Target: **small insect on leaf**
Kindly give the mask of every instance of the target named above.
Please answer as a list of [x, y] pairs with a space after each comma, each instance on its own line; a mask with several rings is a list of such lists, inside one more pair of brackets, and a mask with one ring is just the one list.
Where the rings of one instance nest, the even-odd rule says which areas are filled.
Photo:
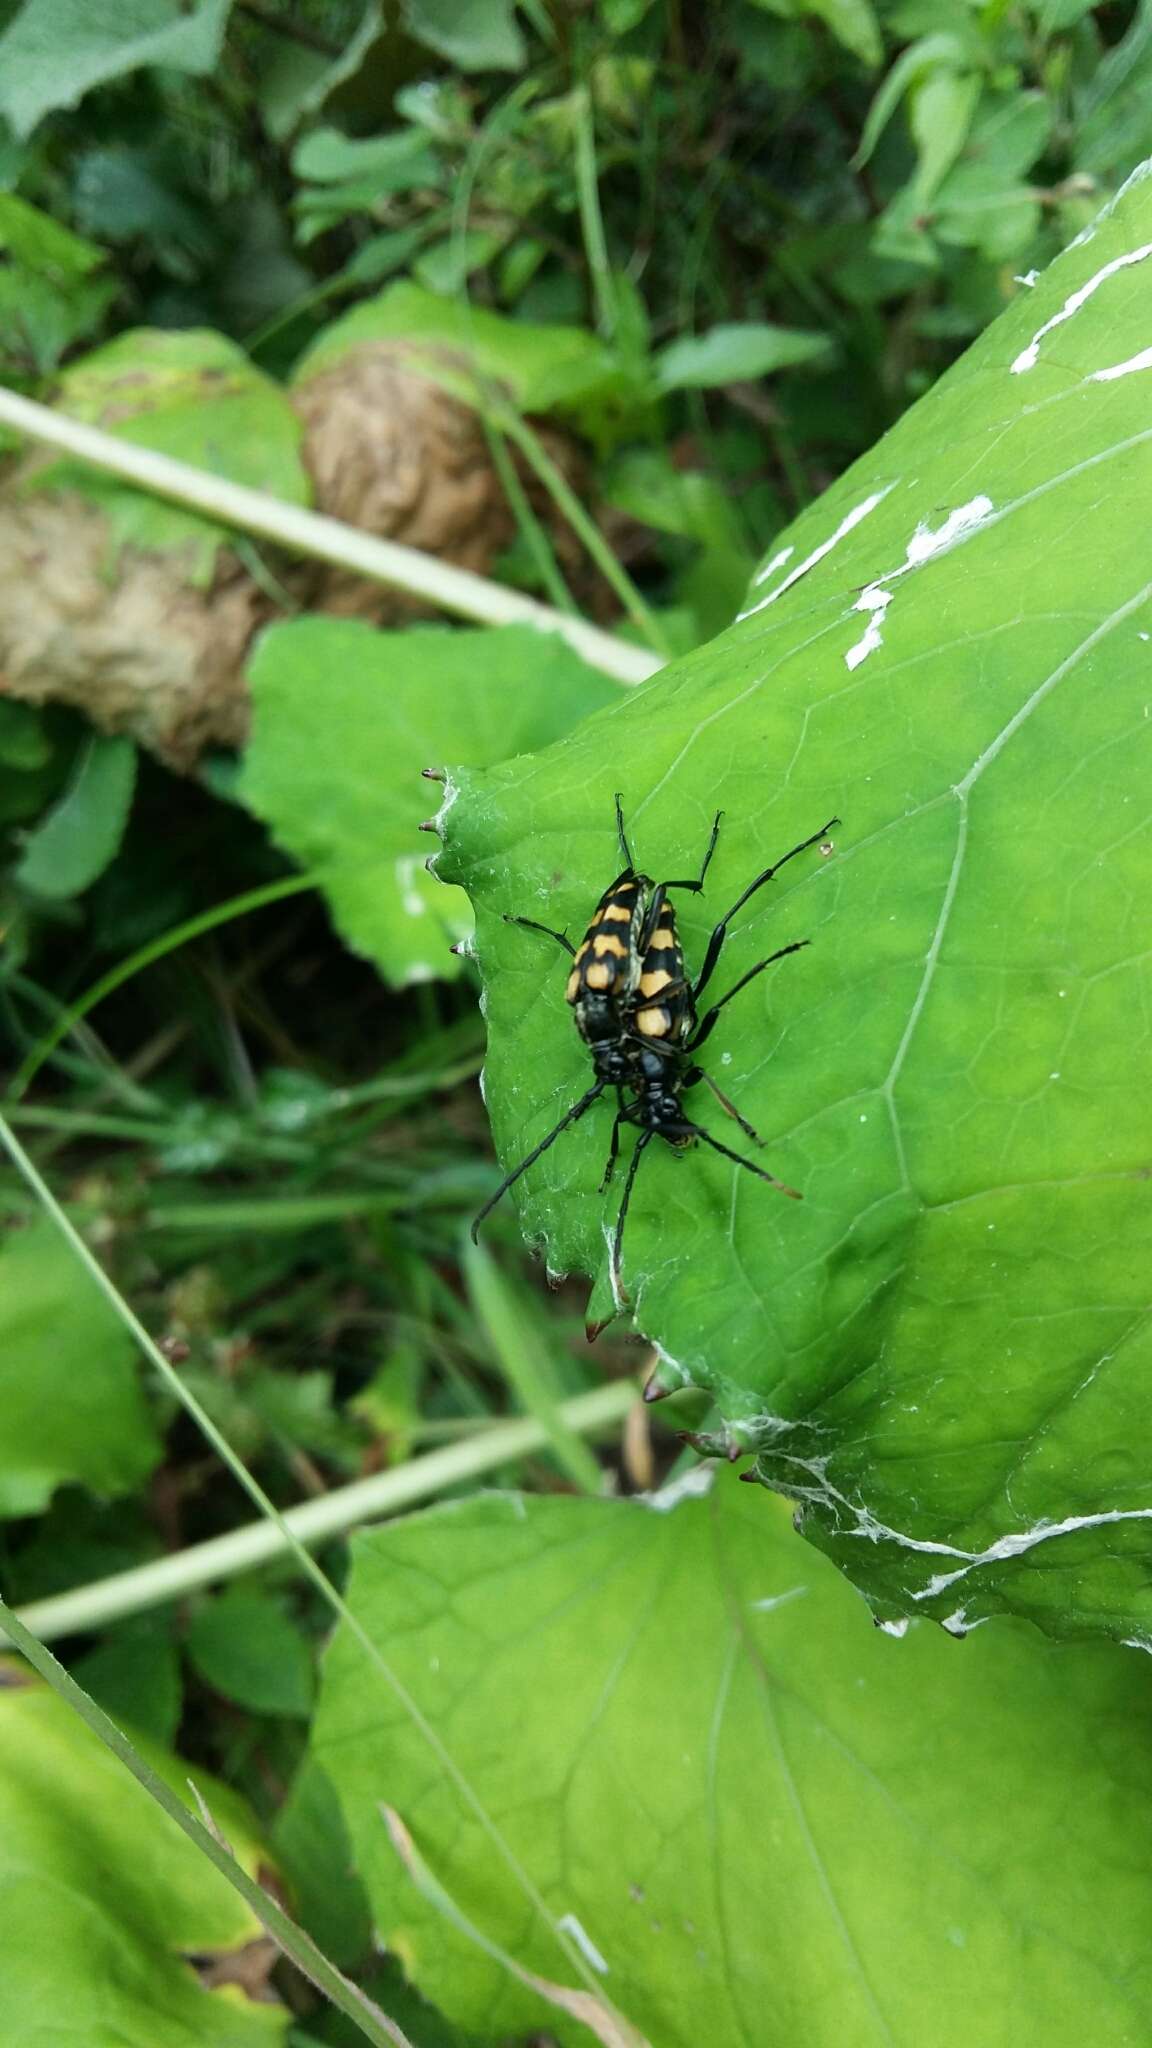
[[702, 892], [719, 835], [722, 813], [717, 812], [698, 876], [655, 882], [635, 866], [625, 829], [622, 798], [618, 792], [614, 807], [623, 869], [600, 898], [581, 944], [574, 948], [567, 934], [531, 919], [510, 916], [505, 920], [553, 939], [572, 960], [564, 994], [592, 1059], [594, 1082], [541, 1141], [506, 1176], [473, 1221], [472, 1236], [497, 1202], [563, 1133], [583, 1117], [611, 1089], [616, 1106], [601, 1193], [614, 1178], [623, 1127], [632, 1125], [638, 1133], [626, 1174], [610, 1248], [610, 1276], [614, 1300], [627, 1301], [621, 1275], [624, 1230], [639, 1163], [656, 1135], [680, 1153], [700, 1142], [795, 1201], [802, 1195], [744, 1154], [731, 1149], [685, 1112], [683, 1096], [702, 1082], [752, 1143], [762, 1145], [759, 1135], [695, 1058], [728, 1003], [771, 965], [808, 944], [808, 940], [791, 941], [755, 964], [701, 1018], [697, 1001], [716, 971], [732, 919], [788, 862], [817, 845], [823, 855], [833, 850], [826, 836], [839, 821], [835, 817], [756, 876], [712, 930], [699, 973], [693, 979], [686, 966], [669, 891]]

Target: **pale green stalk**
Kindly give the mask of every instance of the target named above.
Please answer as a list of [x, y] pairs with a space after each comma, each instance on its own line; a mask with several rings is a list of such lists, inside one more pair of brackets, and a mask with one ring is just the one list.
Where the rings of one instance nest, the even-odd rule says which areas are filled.
[[622, 683], [639, 683], [661, 666], [660, 658], [578, 619], [571, 618], [513, 590], [416, 550], [363, 532], [333, 518], [282, 501], [81, 422], [0, 387], [0, 424], [160, 496], [191, 508], [222, 525], [261, 535], [295, 553], [325, 561], [424, 599], [444, 610], [486, 625], [523, 623], [563, 638], [585, 660]]
[[496, 418], [500, 429], [518, 448], [640, 630], [665, 658], [670, 651], [663, 630], [631, 578], [624, 570], [596, 524], [558, 466], [528, 423], [508, 408], [502, 406]]
[[491, 458], [521, 536], [529, 550], [538, 574], [553, 604], [563, 612], [576, 616], [577, 607], [564, 579], [550, 536], [533, 509], [509, 450], [503, 430], [486, 411], [480, 414]]
[[519, 1402], [538, 1422], [559, 1465], [581, 1491], [596, 1496], [603, 1488], [603, 1471], [582, 1437], [566, 1420], [564, 1405], [558, 1400], [549, 1361], [540, 1342], [539, 1331], [531, 1323], [516, 1295], [483, 1245], [464, 1240], [462, 1262], [469, 1299], [490, 1342], [506, 1380]]
[[613, 339], [617, 318], [616, 296], [599, 200], [594, 119], [591, 95], [586, 85], [573, 92], [575, 136], [574, 170], [583, 237], [597, 308], [597, 326], [605, 340]]
[[[262, 1519], [171, 1554], [19, 1609], [19, 1620], [45, 1642], [97, 1629], [115, 1621], [222, 1582], [282, 1557], [289, 1546], [280, 1528]], [[396, 1513], [547, 1447], [554, 1436], [546, 1418], [522, 1417], [486, 1425], [465, 1439], [283, 1511], [283, 1528], [304, 1545], [315, 1546], [365, 1522]], [[632, 1381], [615, 1381], [555, 1407], [555, 1422], [578, 1438], [618, 1426], [638, 1396]]]

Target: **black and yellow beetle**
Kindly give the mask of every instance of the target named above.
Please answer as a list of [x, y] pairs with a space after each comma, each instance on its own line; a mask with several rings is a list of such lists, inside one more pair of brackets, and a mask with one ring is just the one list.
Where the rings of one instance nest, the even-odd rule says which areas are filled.
[[[590, 1047], [597, 1076], [610, 1083], [626, 1083], [631, 1074], [629, 1040], [671, 1034], [673, 1015], [686, 1012], [690, 1001], [669, 893], [673, 889], [701, 892], [719, 833], [720, 813], [716, 817], [698, 877], [657, 883], [636, 868], [626, 836], [620, 794], [616, 795], [616, 826], [624, 869], [599, 901], [582, 943], [573, 951], [566, 937], [550, 932], [572, 955], [573, 963], [565, 991], [581, 1036]], [[654, 999], [665, 994], [667, 1007]]]
[[756, 1132], [694, 1058], [728, 1003], [768, 966], [810, 942], [792, 941], [752, 966], [701, 1019], [696, 1004], [716, 968], [732, 919], [754, 894], [796, 856], [822, 841], [839, 819], [834, 818], [755, 877], [711, 932], [700, 972], [693, 981], [687, 974], [669, 890], [701, 891], [717, 843], [722, 813], [717, 813], [698, 877], [657, 883], [636, 868], [626, 837], [620, 793], [615, 798], [617, 831], [625, 868], [600, 899], [581, 945], [575, 949], [566, 935], [526, 917], [506, 919], [553, 938], [573, 960], [565, 992], [581, 1036], [590, 1049], [596, 1079], [546, 1137], [507, 1175], [472, 1223], [474, 1240], [483, 1219], [521, 1175], [611, 1087], [616, 1090], [617, 1110], [601, 1192], [613, 1177], [622, 1125], [637, 1125], [640, 1133], [630, 1162], [613, 1238], [612, 1283], [617, 1296], [624, 1225], [640, 1158], [657, 1134], [680, 1153], [698, 1140], [794, 1199], [800, 1195], [752, 1160], [726, 1146], [684, 1114], [682, 1095], [702, 1080], [754, 1144], [762, 1143]]

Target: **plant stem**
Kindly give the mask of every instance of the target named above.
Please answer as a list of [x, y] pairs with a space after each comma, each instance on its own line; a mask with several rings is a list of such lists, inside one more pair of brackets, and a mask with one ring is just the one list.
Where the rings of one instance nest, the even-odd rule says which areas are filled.
[[[138, 1120], [45, 1106], [14, 1105], [8, 1112], [14, 1127], [54, 1131], [79, 1140], [103, 1138], [156, 1147], [170, 1147], [181, 1136], [178, 1121]], [[315, 1148], [303, 1140], [296, 1141], [257, 1131], [241, 1130], [231, 1141], [236, 1147], [268, 1160], [291, 1163], [309, 1163], [315, 1158]]]
[[[19, 1619], [44, 1642], [96, 1629], [238, 1575], [283, 1556], [288, 1547], [280, 1529], [264, 1521], [257, 1521], [173, 1554], [19, 1609]], [[525, 1416], [492, 1424], [464, 1439], [285, 1511], [282, 1522], [298, 1540], [312, 1547], [340, 1535], [354, 1525], [393, 1514], [550, 1446], [551, 1432], [544, 1421]], [[556, 1419], [567, 1430], [582, 1437], [616, 1426], [638, 1397], [632, 1381], [615, 1381], [557, 1406]]]
[[579, 1490], [594, 1497], [603, 1490], [602, 1468], [579, 1432], [568, 1425], [563, 1404], [558, 1400], [549, 1358], [524, 1303], [483, 1245], [464, 1240], [462, 1262], [469, 1300], [492, 1349], [494, 1359], [516, 1399], [546, 1431], [546, 1441], [561, 1468]]
[[534, 511], [510, 453], [501, 427], [484, 413], [482, 420], [490, 455], [522, 539], [529, 551], [539, 577], [553, 604], [567, 615], [577, 616], [577, 608], [564, 580], [550, 537]]
[[589, 514], [557, 463], [551, 457], [530, 424], [505, 407], [499, 414], [499, 425], [508, 438], [516, 445], [640, 630], [667, 657], [668, 649], [664, 633], [630, 576], [621, 566], [595, 522]]
[[605, 340], [611, 340], [615, 332], [617, 313], [616, 297], [599, 200], [594, 122], [591, 95], [585, 84], [572, 94], [575, 134], [574, 171], [584, 245], [595, 297], [598, 330]]
[[164, 498], [192, 508], [223, 525], [262, 535], [294, 552], [335, 564], [388, 586], [404, 590], [458, 615], [486, 625], [523, 623], [560, 636], [585, 660], [622, 683], [640, 683], [662, 665], [658, 655], [623, 641], [579, 619], [570, 618], [520, 593], [409, 547], [364, 533], [336, 519], [301, 508], [110, 434], [0, 387], [0, 423]]

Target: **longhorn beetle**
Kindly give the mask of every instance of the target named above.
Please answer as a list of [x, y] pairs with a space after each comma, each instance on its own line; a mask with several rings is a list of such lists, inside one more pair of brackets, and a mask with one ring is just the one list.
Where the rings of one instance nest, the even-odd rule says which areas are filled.
[[754, 965], [699, 1019], [696, 1002], [715, 972], [733, 917], [785, 864], [820, 841], [839, 820], [834, 818], [755, 877], [712, 931], [696, 981], [687, 976], [669, 890], [701, 891], [717, 843], [722, 813], [717, 812], [698, 877], [657, 882], [636, 868], [625, 832], [621, 794], [615, 797], [617, 832], [625, 867], [598, 903], [581, 945], [574, 948], [566, 934], [525, 917], [505, 918], [554, 939], [573, 960], [565, 992], [581, 1036], [589, 1047], [596, 1077], [592, 1085], [533, 1150], [504, 1179], [472, 1223], [474, 1241], [484, 1218], [521, 1175], [612, 1086], [618, 1103], [601, 1191], [607, 1188], [615, 1170], [622, 1124], [640, 1127], [628, 1169], [613, 1238], [611, 1262], [613, 1289], [618, 1296], [623, 1232], [640, 1159], [656, 1134], [680, 1153], [699, 1140], [795, 1200], [801, 1196], [751, 1159], [730, 1149], [683, 1113], [682, 1093], [703, 1081], [747, 1136], [759, 1146], [763, 1140], [694, 1058], [728, 1003], [771, 964], [809, 944], [807, 940], [790, 942]]

